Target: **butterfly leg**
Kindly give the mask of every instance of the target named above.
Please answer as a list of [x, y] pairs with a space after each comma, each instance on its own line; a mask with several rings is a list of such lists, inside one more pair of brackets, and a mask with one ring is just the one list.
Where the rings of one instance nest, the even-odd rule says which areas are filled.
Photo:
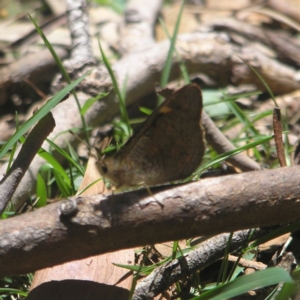
[[156, 203], [157, 202], [160, 206], [161, 208], [165, 208], [164, 207], [163, 203], [162, 203], [154, 197], [154, 196], [151, 191], [149, 187], [145, 185], [146, 190], [148, 191], [149, 195], [153, 197]]

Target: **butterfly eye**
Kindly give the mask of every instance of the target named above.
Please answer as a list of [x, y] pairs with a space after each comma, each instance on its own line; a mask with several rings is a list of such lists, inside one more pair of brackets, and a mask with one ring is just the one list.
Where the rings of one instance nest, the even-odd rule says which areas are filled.
[[103, 173], [107, 173], [108, 171], [108, 169], [106, 165], [102, 165], [101, 168], [103, 172]]

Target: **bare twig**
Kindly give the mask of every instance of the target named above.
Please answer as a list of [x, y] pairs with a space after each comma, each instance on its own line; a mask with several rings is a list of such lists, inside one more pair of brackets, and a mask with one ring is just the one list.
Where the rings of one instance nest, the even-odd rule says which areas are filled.
[[0, 215], [3, 211], [10, 200], [12, 195], [15, 191], [19, 183], [23, 177], [35, 155], [48, 135], [50, 134], [55, 126], [55, 122], [53, 118], [52, 113], [49, 113], [39, 121], [29, 134], [18, 155], [16, 159], [10, 169], [7, 175], [1, 180], [0, 185]]
[[229, 255], [228, 258], [228, 260], [234, 262], [238, 261], [238, 265], [247, 268], [251, 268], [257, 270], [262, 270], [267, 268], [267, 265], [263, 263], [255, 261], [252, 261], [242, 258], [239, 259], [238, 257], [231, 255]]
[[[149, 275], [140, 281], [137, 285], [132, 300], [146, 300], [151, 299], [168, 288], [171, 285], [180, 279], [191, 274], [197, 270], [202, 270], [223, 256], [228, 243], [229, 234], [221, 234], [211, 238], [202, 243], [197, 249], [177, 259], [175, 259], [157, 268]], [[239, 231], [234, 233], [230, 242], [230, 251], [234, 251], [250, 242], [249, 237], [249, 233], [248, 229], [243, 231]], [[264, 231], [258, 231], [250, 238], [253, 240], [264, 234]]]
[[276, 150], [279, 162], [281, 167], [285, 167], [287, 165], [286, 162], [285, 157], [283, 144], [282, 137], [282, 131], [281, 116], [280, 109], [278, 108], [274, 108], [273, 113], [273, 122], [274, 136], [276, 148]]
[[[235, 147], [224, 135], [216, 126], [206, 113], [203, 110], [202, 117], [202, 123], [205, 130], [205, 137], [207, 141], [214, 149], [219, 154], [227, 152], [235, 149]], [[228, 159], [229, 162], [236, 167], [240, 169], [245, 172], [249, 171], [260, 170], [261, 168], [258, 163], [253, 160], [244, 154], [240, 153]]]

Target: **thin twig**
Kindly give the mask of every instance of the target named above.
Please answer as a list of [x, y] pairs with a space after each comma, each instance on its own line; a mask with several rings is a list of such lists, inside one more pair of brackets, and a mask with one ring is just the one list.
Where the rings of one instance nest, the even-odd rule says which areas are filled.
[[[235, 149], [235, 147], [224, 135], [216, 126], [207, 114], [203, 110], [202, 117], [202, 124], [205, 130], [205, 137], [207, 141], [214, 149], [219, 154], [227, 152]], [[260, 165], [250, 158], [244, 154], [240, 153], [228, 159], [229, 162], [234, 166], [240, 169], [245, 172], [250, 171], [254, 171], [261, 170]]]
[[[138, 283], [133, 296], [132, 300], [147, 300], [152, 298], [162, 292], [179, 279], [191, 274], [197, 270], [202, 270], [206, 267], [211, 264], [224, 255], [225, 248], [227, 247], [229, 234], [228, 233], [224, 233], [209, 239], [204, 242], [195, 250], [190, 252], [186, 255], [171, 261], [155, 269], [150, 275], [143, 279]], [[231, 251], [236, 250], [249, 242], [249, 230], [242, 231], [234, 232], [231, 242]], [[258, 230], [251, 238], [254, 239], [262, 235], [263, 231]]]

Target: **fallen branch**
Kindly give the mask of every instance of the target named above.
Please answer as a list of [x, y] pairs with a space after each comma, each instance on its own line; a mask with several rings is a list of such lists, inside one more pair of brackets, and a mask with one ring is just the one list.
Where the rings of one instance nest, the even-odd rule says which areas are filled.
[[[144, 190], [109, 196], [103, 196], [77, 197], [53, 204], [29, 213], [10, 219], [1, 221], [0, 232], [0, 276], [19, 273], [24, 273], [64, 262], [82, 258], [97, 254], [110, 252], [126, 248], [205, 235], [213, 235], [223, 232], [234, 231], [242, 229], [286, 223], [299, 220], [300, 214], [300, 192], [299, 187], [300, 167], [292, 167], [273, 170], [259, 171], [203, 180], [181, 186], [152, 188], [151, 190], [156, 200]], [[157, 201], [161, 202], [165, 207], [158, 206]]]
[[[165, 290], [174, 283], [198, 270], [202, 270], [223, 256], [228, 243], [230, 234], [221, 234], [205, 241], [196, 249], [181, 257], [168, 262], [158, 267], [149, 275], [137, 283], [132, 299], [133, 300], [141, 300], [154, 299], [152, 298]], [[230, 242], [230, 251], [234, 251], [243, 246], [247, 246], [249, 242], [263, 235], [266, 232], [263, 230], [259, 230], [254, 233], [249, 241], [249, 230], [235, 232], [233, 235]], [[244, 262], [246, 260], [240, 259]]]

